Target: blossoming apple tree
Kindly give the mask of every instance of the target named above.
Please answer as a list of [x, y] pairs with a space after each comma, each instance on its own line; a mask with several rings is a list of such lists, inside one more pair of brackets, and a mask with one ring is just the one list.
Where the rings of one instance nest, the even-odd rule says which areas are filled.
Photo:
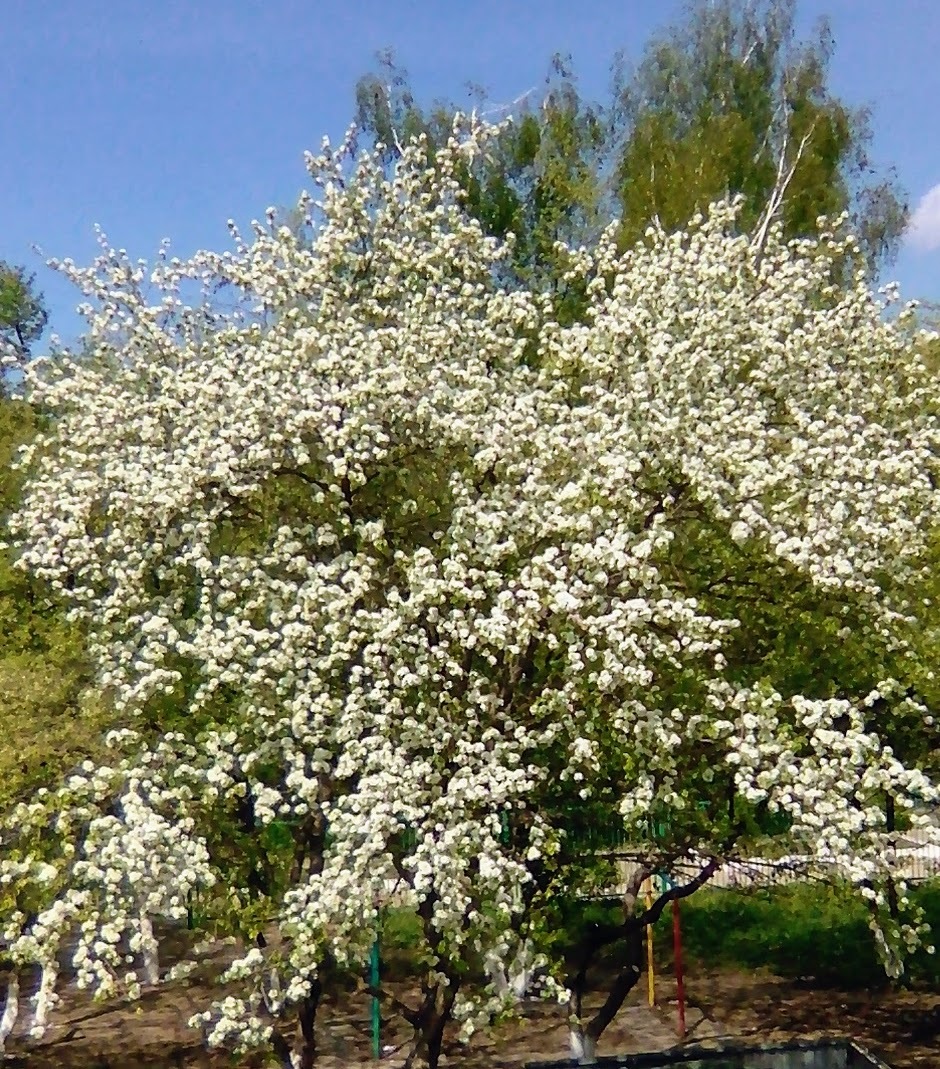
[[[510, 1005], [513, 992], [494, 962], [535, 961], [569, 1007], [575, 1039], [587, 1055], [636, 978], [630, 956], [600, 1016], [582, 1021], [577, 987], [593, 949], [588, 946], [567, 975], [558, 951], [556, 903], [597, 886], [600, 862], [572, 838], [577, 824], [614, 816], [636, 850], [637, 877], [668, 866], [687, 874], [652, 909], [703, 884], [722, 862], [768, 839], [834, 868], [867, 895], [889, 969], [922, 932], [889, 881], [892, 834], [886, 799], [910, 820], [937, 792], [918, 760], [899, 761], [889, 739], [899, 722], [924, 726], [924, 709], [905, 691], [921, 668], [908, 641], [936, 510], [937, 420], [929, 375], [904, 321], [888, 323], [859, 275], [843, 278], [850, 238], [784, 243], [772, 226], [759, 243], [736, 231], [736, 205], [718, 205], [681, 235], [652, 231], [624, 254], [610, 235], [590, 249], [565, 249], [569, 284], [585, 288], [588, 313], [574, 326], [554, 322], [549, 296], [499, 286], [507, 250], [461, 211], [459, 173], [487, 148], [488, 129], [470, 125], [431, 157], [421, 142], [407, 146], [390, 174], [378, 154], [324, 151], [307, 162], [319, 193], [302, 201], [315, 235], [307, 244], [272, 216], [228, 252], [140, 265], [106, 246], [92, 269], [63, 268], [90, 296], [85, 346], [26, 368], [26, 391], [53, 419], [24, 459], [30, 480], [12, 527], [22, 562], [66, 598], [84, 633], [117, 722], [110, 766], [87, 764], [3, 818], [0, 881], [7, 994], [0, 1039], [17, 1029], [24, 976], [40, 975], [25, 1027], [41, 1034], [62, 991], [58, 964], [67, 943], [79, 985], [130, 997], [183, 971], [160, 962], [161, 933], [197, 900], [207, 929], [252, 937], [225, 977], [236, 986], [193, 1020], [213, 1045], [272, 1045], [287, 1065], [313, 1064], [316, 1010], [326, 968], [363, 963], [389, 902], [412, 902], [420, 919], [426, 968], [417, 1003], [397, 1006], [415, 1028], [412, 1057], [435, 1064], [449, 1020], [468, 1033]], [[619, 939], [650, 919], [629, 902]]]

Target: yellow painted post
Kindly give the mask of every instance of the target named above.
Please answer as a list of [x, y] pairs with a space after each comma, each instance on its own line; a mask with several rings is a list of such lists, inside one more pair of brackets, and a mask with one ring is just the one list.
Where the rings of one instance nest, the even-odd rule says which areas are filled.
[[[653, 925], [648, 925], [646, 931], [647, 955], [647, 971], [648, 1003], [651, 1008], [655, 1005], [655, 982], [653, 936]], [[653, 902], [652, 883], [652, 876], [645, 881], [645, 900], [647, 910], [651, 907]]]

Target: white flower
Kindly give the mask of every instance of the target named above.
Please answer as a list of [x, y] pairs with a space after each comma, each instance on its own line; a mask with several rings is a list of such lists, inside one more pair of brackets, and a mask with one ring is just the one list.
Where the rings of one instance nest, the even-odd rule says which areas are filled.
[[[252, 949], [230, 967], [234, 992], [192, 1019], [210, 1043], [240, 1050], [269, 1042], [273, 1019], [307, 997], [324, 959], [358, 970], [372, 952], [382, 907], [391, 900], [424, 905], [428, 985], [446, 986], [482, 955], [509, 961], [545, 885], [592, 891], [593, 854], [566, 849], [569, 804], [600, 800], [638, 843], [666, 810], [677, 838], [694, 828], [698, 860], [724, 845], [696, 804], [721, 797], [785, 815], [779, 850], [874, 890], [876, 939], [890, 971], [923, 935], [917, 925], [879, 927], [888, 859], [883, 801], [937, 803], [929, 778], [903, 765], [874, 732], [875, 694], [899, 702], [906, 688], [890, 678], [917, 618], [905, 592], [918, 589], [937, 518], [935, 379], [903, 324], [886, 321], [862, 282], [832, 286], [849, 244], [784, 241], [772, 230], [759, 257], [737, 227], [738, 205], [719, 204], [681, 235], [660, 232], [623, 254], [612, 228], [591, 248], [569, 253], [590, 305], [579, 323], [558, 323], [548, 294], [498, 285], [508, 250], [462, 214], [457, 178], [464, 153], [479, 155], [492, 131], [472, 127], [431, 159], [410, 145], [390, 174], [382, 155], [311, 157], [322, 221], [309, 247], [269, 222], [229, 252], [157, 263], [144, 295], [139, 266], [105, 245], [94, 269], [65, 269], [96, 303], [81, 351], [24, 370], [27, 393], [52, 418], [24, 459], [28, 477], [20, 512], [9, 521], [22, 561], [69, 602], [116, 712], [151, 726], [172, 707], [173, 732], [109, 732], [110, 765], [83, 768], [0, 823], [0, 884], [34, 912], [3, 917], [3, 950], [15, 963], [48, 965], [71, 936], [79, 982], [104, 997], [139, 994], [137, 975], [160, 980], [156, 921], [199, 913], [254, 926], [259, 902], [281, 937], [275, 954]], [[785, 625], [805, 613], [851, 647], [872, 678], [842, 700], [797, 694], [791, 662], [824, 652]], [[459, 1017], [465, 1036], [506, 1008], [505, 992], [461, 990]], [[55, 976], [44, 972], [43, 1012], [51, 1008]], [[185, 304], [196, 282], [207, 303]]]

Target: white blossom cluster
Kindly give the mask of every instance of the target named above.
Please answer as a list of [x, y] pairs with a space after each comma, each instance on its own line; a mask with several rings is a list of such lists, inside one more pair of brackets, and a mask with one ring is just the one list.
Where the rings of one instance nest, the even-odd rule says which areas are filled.
[[[205, 844], [198, 835], [184, 799], [161, 770], [161, 763], [174, 768], [179, 751], [172, 734], [146, 755], [142, 765], [124, 757], [112, 769], [87, 763], [55, 791], [40, 790], [32, 803], [21, 803], [6, 815], [0, 834], [0, 895], [4, 905], [3, 954], [17, 968], [39, 966], [41, 979], [34, 999], [31, 1035], [42, 1035], [58, 996], [55, 989], [63, 954], [67, 951], [78, 988], [92, 988], [99, 997], [139, 997], [142, 983], [153, 984], [160, 980], [159, 950], [153, 919], [178, 920], [186, 918], [188, 896], [198, 888], [211, 888], [216, 880]], [[7, 996], [7, 1011], [15, 1022], [18, 981], [13, 971], [14, 991]], [[134, 736], [133, 732], [116, 733], [115, 745]]]
[[[326, 953], [342, 964], [365, 960], [393, 880], [419, 905], [432, 962], [428, 984], [455, 985], [461, 962], [520, 953], [519, 920], [561, 855], [564, 804], [606, 798], [631, 832], [665, 808], [681, 814], [729, 778], [743, 803], [788, 814], [793, 841], [839, 863], [858, 885], [882, 887], [890, 838], [883, 813], [886, 791], [908, 808], [937, 794], [925, 775], [899, 764], [871, 724], [867, 691], [842, 698], [778, 691], [775, 679], [742, 683], [726, 653], [744, 624], [694, 591], [686, 568], [689, 539], [703, 537], [739, 576], [757, 559], [864, 614], [874, 642], [889, 648], [910, 607], [892, 593], [915, 585], [936, 512], [937, 425], [930, 381], [903, 322], [889, 325], [861, 278], [834, 281], [852, 246], [829, 237], [785, 245], [774, 231], [760, 251], [735, 230], [736, 205], [718, 205], [677, 236], [651, 230], [642, 245], [620, 254], [612, 231], [593, 249], [570, 250], [570, 283], [586, 287], [586, 315], [574, 326], [556, 323], [549, 294], [499, 288], [503, 248], [462, 212], [458, 175], [468, 149], [484, 150], [488, 130], [476, 127], [430, 158], [421, 142], [407, 147], [391, 175], [376, 155], [325, 151], [307, 162], [320, 196], [301, 201], [317, 228], [309, 245], [272, 215], [230, 253], [160, 260], [151, 271], [106, 246], [92, 269], [64, 268], [93, 301], [85, 349], [26, 369], [28, 394], [55, 418], [25, 459], [31, 477], [12, 527], [24, 564], [54, 584], [86, 627], [101, 686], [119, 711], [173, 714], [168, 736], [117, 739], [124, 756], [115, 770], [90, 768], [4, 825], [0, 881], [8, 908], [3, 953], [48, 970], [40, 1002], [54, 999], [53, 960], [66, 934], [78, 932], [78, 977], [107, 993], [159, 979], [151, 917], [182, 917], [189, 890], [248, 899], [218, 834], [241, 806], [281, 879], [265, 890], [281, 942], [275, 955], [253, 950], [229, 974], [247, 987], [196, 1019], [216, 1044], [266, 1042], [273, 1017], [306, 998]], [[496, 984], [456, 1007], [467, 1032], [506, 1001]], [[882, 934], [889, 961], [917, 928]], [[182, 297], [195, 282], [207, 296], [194, 306]], [[262, 838], [288, 828], [289, 845]]]

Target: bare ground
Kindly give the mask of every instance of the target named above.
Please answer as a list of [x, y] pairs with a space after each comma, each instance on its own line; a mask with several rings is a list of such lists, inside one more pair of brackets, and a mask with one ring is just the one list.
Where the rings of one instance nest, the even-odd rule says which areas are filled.
[[[895, 1069], [923, 1069], [940, 1066], [940, 994], [897, 991], [859, 992], [816, 989], [766, 975], [697, 971], [688, 979], [688, 1042], [736, 1038], [751, 1042], [834, 1036], [854, 1038], [884, 1058]], [[22, 1044], [13, 1045], [0, 1063], [6, 1069], [159, 1069], [231, 1066], [228, 1055], [206, 1053], [186, 1021], [212, 998], [212, 991], [196, 983], [147, 993], [139, 1006], [96, 1007], [76, 1002], [64, 1009], [44, 1043], [27, 1050]], [[523, 1005], [520, 1019], [503, 1027], [498, 1034], [465, 1047], [449, 1044], [444, 1063], [455, 1069], [517, 1069], [529, 1061], [567, 1057], [567, 1034], [561, 1010], [555, 1004], [532, 1001]], [[600, 1055], [666, 1048], [677, 1043], [675, 986], [670, 976], [657, 978], [657, 1006], [646, 1006], [645, 979], [601, 1040]], [[371, 1066], [368, 1001], [348, 995], [325, 1001], [319, 1020], [321, 1064], [325, 1069]], [[383, 1030], [384, 1063], [392, 1068], [403, 1060], [393, 1049], [407, 1037], [390, 1022]], [[246, 1064], [255, 1068], [266, 1063], [257, 1057]]]

